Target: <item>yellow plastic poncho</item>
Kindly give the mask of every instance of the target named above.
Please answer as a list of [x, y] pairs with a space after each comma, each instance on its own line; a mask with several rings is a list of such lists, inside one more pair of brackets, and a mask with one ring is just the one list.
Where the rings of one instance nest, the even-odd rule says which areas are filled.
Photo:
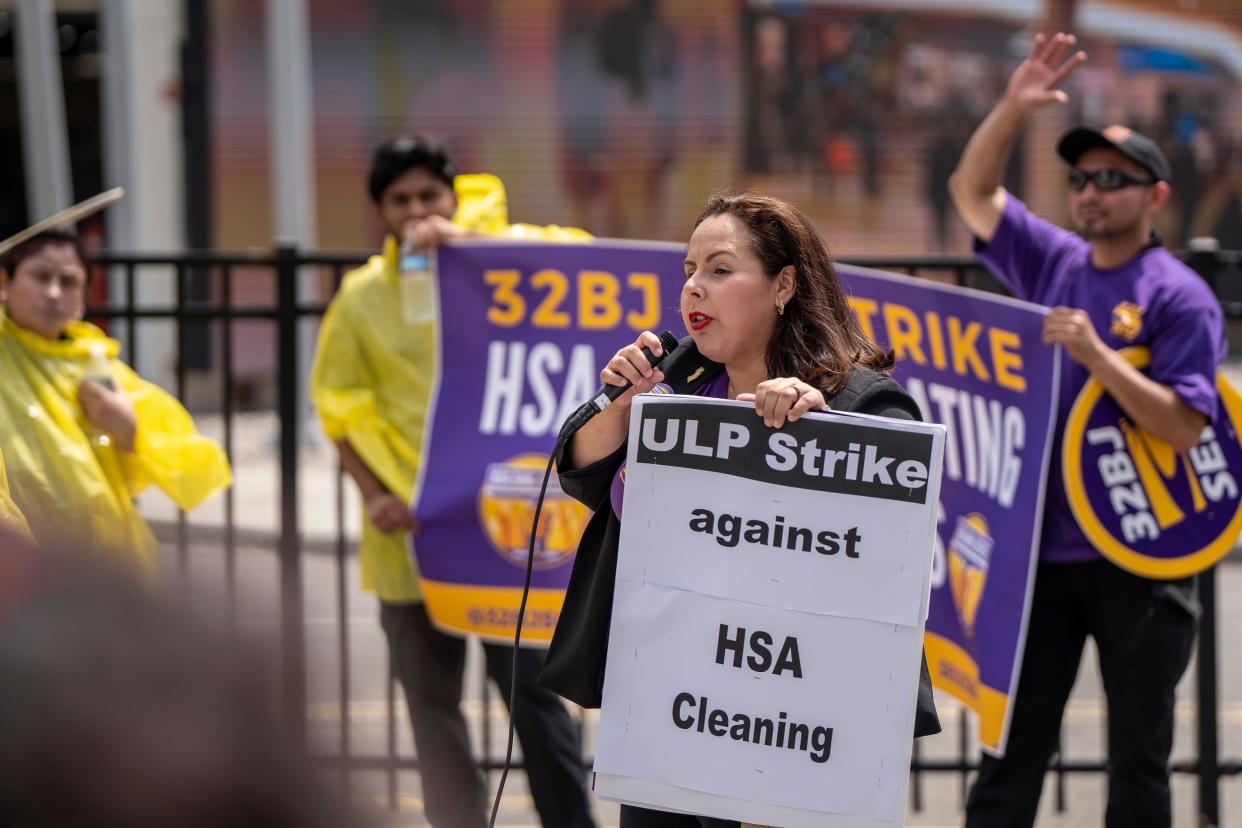
[[0, 454], [0, 528], [23, 536], [30, 536], [30, 530], [20, 510], [12, 499], [8, 486], [7, 477], [2, 454]]
[[[189, 413], [171, 395], [140, 377], [117, 358], [120, 345], [91, 323], [70, 322], [60, 340], [50, 340], [17, 326], [0, 310], [0, 427], [8, 489], [35, 539], [42, 542], [66, 541], [86, 544], [91, 548], [131, 552], [147, 565], [153, 563], [156, 540], [134, 505], [133, 497], [153, 484], [186, 511], [231, 484], [231, 472], [223, 450], [214, 442], [198, 434]], [[121, 450], [86, 420], [77, 399], [77, 386], [87, 366], [93, 344], [103, 342], [117, 387], [125, 392], [135, 410], [137, 423], [133, 452]]]
[[[327, 437], [335, 442], [346, 441], [390, 492], [408, 503], [413, 501], [435, 364], [435, 321], [412, 325], [403, 319], [395, 238], [387, 238], [382, 254], [371, 257], [367, 264], [347, 274], [323, 318], [309, 388]], [[453, 222], [481, 234], [553, 241], [581, 241], [593, 238], [584, 231], [572, 228], [509, 224], [504, 185], [494, 175], [457, 175], [454, 185], [458, 206]], [[404, 531], [383, 534], [371, 524], [364, 510], [359, 553], [363, 586], [391, 604], [421, 601], [421, 592]]]

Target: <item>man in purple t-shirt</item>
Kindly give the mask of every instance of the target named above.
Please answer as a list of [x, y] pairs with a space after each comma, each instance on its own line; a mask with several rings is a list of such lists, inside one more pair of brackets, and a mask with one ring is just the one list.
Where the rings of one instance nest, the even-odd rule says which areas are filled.
[[[1109, 773], [1108, 828], [1171, 825], [1168, 759], [1172, 741], [1174, 690], [1189, 660], [1199, 614], [1193, 580], [1153, 581], [1125, 571], [1103, 558], [1079, 528], [1068, 502], [1062, 478], [1060, 442], [1069, 408], [1088, 379], [1095, 378], [1133, 422], [1182, 453], [1196, 445], [1218, 402], [1213, 376], [1225, 353], [1224, 324], [1218, 301], [1199, 277], [1169, 254], [1152, 234], [1153, 217], [1170, 199], [1169, 164], [1151, 140], [1122, 126], [1071, 130], [1058, 143], [1058, 152], [1069, 165], [1069, 204], [1077, 235], [1038, 218], [1000, 185], [1006, 156], [1029, 111], [1068, 99], [1058, 85], [1086, 59], [1072, 36], [1058, 34], [1049, 40], [1038, 35], [1028, 58], [1011, 76], [1005, 95], [972, 136], [950, 181], [952, 199], [976, 238], [976, 254], [1017, 297], [1052, 307], [1044, 322], [1043, 342], [1062, 347], [1060, 402], [1028, 634], [1005, 757], [985, 756], [967, 804], [967, 828], [1034, 825], [1045, 770], [1056, 747], [1064, 707], [1073, 686], [1087, 635], [1095, 638], [1108, 705]], [[1145, 375], [1117, 352], [1130, 345], [1149, 348], [1152, 362]]]

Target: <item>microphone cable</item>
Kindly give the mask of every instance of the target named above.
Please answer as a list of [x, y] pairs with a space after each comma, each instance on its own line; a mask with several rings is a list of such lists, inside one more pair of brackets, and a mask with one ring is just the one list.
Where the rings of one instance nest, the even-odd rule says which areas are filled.
[[[518, 661], [522, 627], [532, 576], [538, 525], [552, 469], [571, 437], [595, 414], [601, 411], [630, 387], [629, 383], [623, 386], [604, 386], [594, 398], [581, 406], [568, 418], [560, 430], [544, 472], [533, 516], [521, 597], [516, 619], [512, 658], [511, 681], [508, 710], [509, 721], [505, 759], [487, 828], [495, 828], [500, 803], [511, 765], [515, 735], [514, 712], [517, 701]], [[648, 348], [643, 347], [643, 352], [653, 367], [662, 363], [677, 347], [677, 339], [667, 330], [660, 335], [662, 351], [659, 357], [654, 356]]]
[[517, 615], [512, 657], [511, 682], [508, 715], [509, 719], [506, 751], [503, 769], [488, 823], [489, 828], [494, 828], [502, 795], [511, 765], [515, 735], [514, 712], [517, 701], [516, 696], [518, 677], [518, 661], [522, 627], [532, 575], [538, 524], [551, 472], [557, 458], [564, 447], [567, 437], [572, 435], [574, 431], [566, 430], [563, 436], [558, 435], [557, 442], [546, 466], [536, 504], [533, 518], [522, 592]]

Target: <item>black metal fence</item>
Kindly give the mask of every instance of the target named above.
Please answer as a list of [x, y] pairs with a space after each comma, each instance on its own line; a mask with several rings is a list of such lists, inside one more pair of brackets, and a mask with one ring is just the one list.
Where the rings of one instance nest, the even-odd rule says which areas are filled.
[[[89, 317], [112, 324], [130, 358], [140, 352], [140, 323], [150, 320], [170, 321], [175, 329], [173, 392], [185, 399], [190, 362], [203, 363], [204, 341], [215, 341], [218, 361], [206, 375], [216, 380], [224, 448], [233, 457], [238, 412], [234, 339], [236, 325], [259, 320], [275, 328], [275, 408], [279, 425], [279, 524], [274, 534], [254, 536], [237, 528], [235, 492], [225, 493], [223, 525], [219, 537], [230, 609], [235, 605], [239, 545], [270, 547], [279, 561], [281, 712], [290, 737], [307, 747], [307, 659], [304, 614], [303, 556], [306, 549], [298, 496], [300, 431], [305, 425], [301, 380], [310, 356], [300, 350], [299, 326], [324, 314], [328, 295], [339, 285], [345, 271], [363, 262], [366, 254], [312, 252], [281, 245], [272, 251], [135, 254], [108, 252], [94, 257], [101, 269], [108, 269], [111, 292], [122, 299], [90, 307]], [[351, 682], [347, 572], [352, 563], [345, 528], [345, 481], [338, 468], [335, 484], [336, 537], [329, 547], [335, 563], [337, 636], [340, 751], [315, 755], [322, 767], [338, 770], [346, 787], [353, 771], [386, 772], [388, 802], [397, 806], [397, 772], [419, 767], [416, 757], [398, 754], [395, 685], [389, 676], [386, 698], [386, 751], [379, 755], [351, 751]], [[1174, 772], [1197, 775], [1200, 825], [1220, 825], [1220, 783], [1224, 777], [1242, 773], [1242, 759], [1220, 757], [1218, 742], [1217, 622], [1215, 572], [1202, 575], [1201, 592], [1204, 613], [1197, 647], [1197, 757], [1173, 764]], [[971, 257], [932, 256], [913, 258], [854, 258], [850, 264], [896, 271], [988, 290], [1000, 287]], [[1214, 288], [1230, 318], [1242, 318], [1242, 251], [1206, 250], [1187, 254], [1187, 259]], [[925, 776], [930, 773], [957, 773], [964, 797], [969, 775], [979, 766], [971, 754], [970, 719], [963, 710], [956, 723], [958, 756], [951, 760], [923, 758], [917, 742], [912, 763], [911, 804], [916, 811], [923, 808]], [[150, 267], [173, 276], [172, 299], [159, 304], [135, 301], [139, 272]], [[1066, 775], [1106, 772], [1105, 761], [1068, 761], [1057, 755], [1050, 769], [1056, 776], [1056, 808], [1064, 810]], [[180, 568], [186, 568], [191, 542], [188, 519], [179, 514], [170, 537]], [[486, 722], [491, 709], [484, 680], [483, 750], [479, 765], [489, 772], [499, 767]]]

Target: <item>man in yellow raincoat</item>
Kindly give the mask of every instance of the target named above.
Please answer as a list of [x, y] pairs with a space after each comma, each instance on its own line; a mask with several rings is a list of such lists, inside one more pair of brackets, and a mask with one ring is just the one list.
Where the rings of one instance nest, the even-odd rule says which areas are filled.
[[134, 555], [147, 566], [154, 565], [155, 538], [137, 511], [132, 498], [152, 484], [187, 511], [232, 482], [224, 452], [212, 441], [197, 434], [189, 414], [171, 395], [144, 380], [117, 359], [120, 345], [92, 324], [82, 322], [88, 273], [77, 237], [60, 230], [40, 232], [8, 250], [0, 276], [0, 377], [0, 436], [5, 484], [15, 507], [39, 543], [81, 542], [90, 547]]
[[[364, 587], [377, 593], [393, 667], [405, 691], [419, 757], [426, 816], [434, 828], [481, 828], [486, 825], [484, 781], [473, 763], [465, 722], [459, 710], [466, 641], [437, 631], [427, 616], [408, 545], [410, 532], [416, 529], [408, 506], [413, 500], [435, 363], [435, 322], [432, 308], [403, 308], [398, 267], [400, 240], [423, 250], [450, 238], [478, 234], [559, 240], [590, 239], [582, 230], [509, 224], [503, 184], [491, 175], [456, 175], [451, 157], [439, 142], [422, 136], [389, 140], [376, 150], [369, 177], [369, 191], [377, 218], [387, 232], [383, 252], [347, 275], [324, 317], [309, 388], [327, 436], [336, 443], [343, 467], [358, 486], [365, 507], [359, 556]], [[517, 661], [517, 706], [513, 721], [523, 749], [531, 793], [544, 826], [551, 828], [592, 826], [581, 760], [571, 721], [558, 698], [535, 684], [544, 659], [539, 651], [522, 650]], [[484, 644], [488, 671], [508, 703], [513, 666], [512, 647]]]

